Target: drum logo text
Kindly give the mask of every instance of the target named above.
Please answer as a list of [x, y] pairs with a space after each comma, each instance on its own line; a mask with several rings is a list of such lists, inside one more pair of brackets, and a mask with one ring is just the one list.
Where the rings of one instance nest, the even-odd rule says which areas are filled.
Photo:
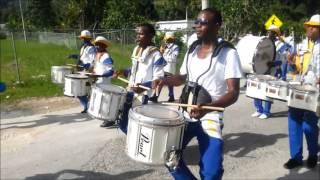
[[147, 146], [149, 146], [147, 145], [151, 142], [150, 141], [149, 137], [145, 135], [141, 132], [140, 135], [139, 140], [138, 153], [144, 157], [145, 157], [147, 156], [144, 151], [144, 147]]

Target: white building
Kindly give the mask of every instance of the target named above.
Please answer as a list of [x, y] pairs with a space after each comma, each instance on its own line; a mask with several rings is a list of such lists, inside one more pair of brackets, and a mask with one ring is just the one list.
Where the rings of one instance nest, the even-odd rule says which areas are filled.
[[182, 38], [182, 41], [186, 43], [189, 37], [192, 33], [194, 25], [194, 20], [176, 20], [174, 21], [160, 21], [156, 22], [155, 27], [158, 30], [164, 32], [171, 31], [175, 32], [179, 32], [179, 31], [184, 33], [185, 34]]

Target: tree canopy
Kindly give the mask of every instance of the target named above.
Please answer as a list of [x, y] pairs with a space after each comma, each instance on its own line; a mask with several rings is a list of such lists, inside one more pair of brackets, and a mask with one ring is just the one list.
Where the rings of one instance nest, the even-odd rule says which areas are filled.
[[[45, 29], [50, 30], [58, 29], [61, 30], [68, 29], [99, 28], [108, 29], [133, 28], [137, 23], [146, 22], [153, 22], [161, 20], [178, 20], [185, 19], [187, 10], [187, 18], [194, 19], [201, 8], [201, 0], [103, 0], [45, 0], [21, 0], [27, 30], [41, 30]], [[224, 22], [223, 26], [225, 31], [239, 34], [250, 32], [257, 33], [264, 30], [264, 23], [272, 14], [276, 14], [284, 23], [282, 28], [286, 30], [292, 29], [298, 32], [303, 32], [303, 28], [302, 23], [313, 14], [320, 13], [320, 1], [316, 0], [306, 0], [304, 1], [296, 0], [209, 0], [210, 5], [222, 11]], [[19, 11], [19, 0], [0, 0], [0, 23], [7, 23], [11, 29], [21, 29], [21, 19]]]

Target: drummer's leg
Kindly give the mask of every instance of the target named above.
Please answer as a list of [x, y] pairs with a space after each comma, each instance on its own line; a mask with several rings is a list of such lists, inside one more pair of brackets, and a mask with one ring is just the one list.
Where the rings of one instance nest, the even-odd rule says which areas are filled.
[[318, 142], [319, 128], [317, 124], [318, 122], [318, 118], [314, 112], [306, 111], [304, 114], [303, 125], [302, 123], [304, 133], [306, 137], [307, 145], [309, 153], [309, 158], [312, 158], [317, 159], [318, 147]]
[[126, 134], [127, 134], [128, 118], [129, 111], [132, 106], [134, 96], [134, 92], [128, 92], [126, 96], [126, 102], [124, 103], [123, 110], [121, 114], [119, 125], [119, 128]]
[[[196, 180], [196, 179], [191, 172], [182, 158], [182, 154], [181, 157], [181, 158], [177, 167], [175, 170], [170, 170], [169, 168], [169, 171], [174, 178], [176, 180]], [[195, 135], [196, 131], [198, 131], [199, 128], [202, 128], [200, 124], [200, 122], [188, 122], [186, 126], [186, 130], [185, 130], [183, 139], [182, 150], [184, 150], [187, 145]]]
[[281, 79], [284, 81], [286, 81], [286, 76], [287, 72], [288, 62], [286, 62], [282, 64], [281, 67]]
[[289, 107], [288, 116], [288, 121], [289, 137], [290, 153], [291, 159], [293, 159], [298, 162], [302, 162], [302, 158], [303, 138], [302, 117], [303, 119], [303, 110]]
[[88, 97], [86, 96], [78, 96], [77, 98], [79, 99], [81, 104], [83, 107], [83, 111], [80, 112], [82, 113], [86, 113], [88, 108]]
[[269, 101], [265, 101], [264, 105], [265, 105], [263, 109], [263, 114], [264, 114], [268, 117], [269, 117], [271, 113], [270, 112], [271, 108], [271, 104], [273, 104]]
[[263, 111], [262, 100], [258, 99], [255, 98], [254, 100], [254, 104], [256, 111], [257, 112], [261, 114], [262, 112], [263, 114]]

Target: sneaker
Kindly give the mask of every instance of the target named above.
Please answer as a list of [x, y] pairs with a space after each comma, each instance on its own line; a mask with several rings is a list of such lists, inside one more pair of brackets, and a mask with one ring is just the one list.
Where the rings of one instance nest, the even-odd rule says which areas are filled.
[[262, 114], [258, 117], [261, 119], [267, 119], [269, 117], [265, 114]]
[[307, 164], [306, 164], [308, 168], [314, 168], [317, 164], [318, 157], [316, 156], [309, 156], [307, 160]]
[[85, 110], [81, 111], [81, 113], [87, 113], [87, 109], [83, 109]]
[[174, 102], [175, 101], [174, 97], [169, 97], [168, 102]]
[[296, 161], [298, 160], [290, 159], [283, 165], [284, 167], [284, 168], [288, 169], [292, 169], [296, 167], [302, 166], [302, 162]]
[[254, 113], [250, 116], [253, 117], [257, 117], [261, 115], [261, 113], [257, 112]]
[[157, 96], [153, 96], [149, 98], [149, 100], [155, 103], [159, 102], [158, 101], [158, 97]]
[[113, 121], [105, 121], [99, 126], [102, 127], [109, 127], [115, 125], [115, 122]]

